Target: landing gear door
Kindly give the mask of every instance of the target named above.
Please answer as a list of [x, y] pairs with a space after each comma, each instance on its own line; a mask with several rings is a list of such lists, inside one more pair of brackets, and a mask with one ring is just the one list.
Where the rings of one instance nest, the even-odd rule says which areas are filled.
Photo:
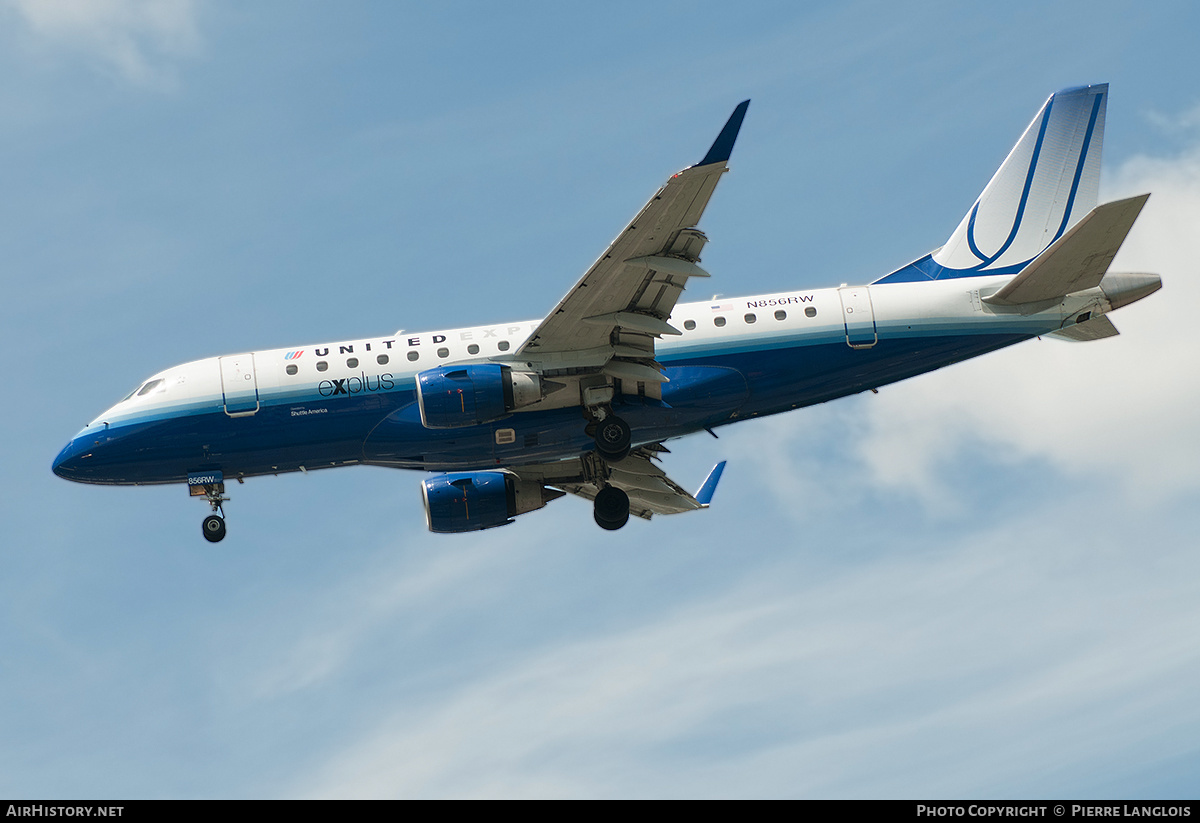
[[231, 417], [251, 416], [260, 408], [254, 361], [254, 357], [252, 353], [219, 358], [225, 411]]
[[865, 285], [858, 287], [843, 287], [838, 290], [842, 305], [847, 344], [852, 348], [869, 348], [875, 345], [878, 339], [869, 290]]

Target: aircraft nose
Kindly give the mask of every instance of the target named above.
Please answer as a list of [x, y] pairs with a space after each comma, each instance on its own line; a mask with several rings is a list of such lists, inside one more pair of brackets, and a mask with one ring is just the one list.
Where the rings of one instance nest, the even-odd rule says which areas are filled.
[[89, 460], [93, 455], [96, 442], [93, 433], [85, 431], [73, 438], [59, 453], [53, 462], [52, 469], [55, 474], [69, 480], [83, 480], [88, 474]]
[[71, 441], [62, 449], [54, 460], [52, 466], [53, 472], [57, 475], [66, 479], [74, 479], [78, 474], [79, 469], [78, 462], [80, 457], [86, 450], [77, 438]]

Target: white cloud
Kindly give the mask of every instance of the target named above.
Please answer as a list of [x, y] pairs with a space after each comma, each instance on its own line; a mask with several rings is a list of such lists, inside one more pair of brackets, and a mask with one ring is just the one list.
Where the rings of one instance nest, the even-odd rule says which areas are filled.
[[1165, 134], [1176, 136], [1180, 135], [1189, 136], [1195, 135], [1200, 129], [1200, 106], [1195, 106], [1189, 109], [1168, 114], [1153, 110], [1146, 112], [1145, 116], [1147, 120]]
[[[1180, 685], [1200, 678], [1200, 657], [1183, 630], [1200, 618], [1192, 581], [1198, 565], [1194, 554], [1180, 545], [1159, 556], [1159, 571], [1170, 570], [1167, 583], [1139, 568], [1141, 557], [1117, 532], [1084, 544], [1072, 541], [1073, 525], [1050, 528], [1024, 518], [967, 539], [956, 551], [903, 557], [846, 572], [813, 572], [794, 559], [766, 568], [716, 600], [697, 600], [623, 630], [516, 653], [480, 678], [457, 682], [432, 705], [394, 703], [359, 737], [283, 793], [322, 796], [688, 796], [733, 795], [880, 796], [998, 794], [1038, 785], [1047, 770], [1059, 770], [1057, 786], [1089, 786], [1089, 768], [1120, 747], [1126, 754], [1187, 752], [1200, 715]], [[1111, 557], [1108, 563], [1087, 564], [1096, 551]], [[1033, 528], [1042, 540], [1024, 540]]]
[[196, 54], [200, 44], [194, 0], [3, 0], [24, 21], [29, 31], [41, 45], [80, 53], [134, 83], [155, 87], [169, 86], [174, 81], [172, 66], [178, 59]]

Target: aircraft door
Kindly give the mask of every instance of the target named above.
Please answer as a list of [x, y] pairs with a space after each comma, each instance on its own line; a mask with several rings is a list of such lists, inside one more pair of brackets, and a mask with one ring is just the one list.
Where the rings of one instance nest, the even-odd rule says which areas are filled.
[[219, 358], [225, 413], [232, 417], [250, 416], [256, 413], [260, 407], [254, 361], [254, 355], [250, 353]]
[[869, 348], [875, 345], [878, 339], [869, 289], [866, 285], [858, 287], [843, 287], [838, 290], [842, 305], [847, 344], [852, 348]]

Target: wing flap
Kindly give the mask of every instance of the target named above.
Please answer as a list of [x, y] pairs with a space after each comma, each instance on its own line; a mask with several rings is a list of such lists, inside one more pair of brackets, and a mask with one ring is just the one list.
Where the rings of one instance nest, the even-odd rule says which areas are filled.
[[656, 451], [653, 447], [643, 447], [635, 450], [625, 459], [606, 468], [590, 455], [556, 463], [515, 467], [508, 470], [524, 479], [533, 480], [592, 501], [605, 484], [622, 489], [630, 498], [630, 514], [648, 520], [654, 515], [676, 514], [708, 507], [725, 465], [724, 460], [712, 470], [695, 497], [671, 479], [652, 459]]

